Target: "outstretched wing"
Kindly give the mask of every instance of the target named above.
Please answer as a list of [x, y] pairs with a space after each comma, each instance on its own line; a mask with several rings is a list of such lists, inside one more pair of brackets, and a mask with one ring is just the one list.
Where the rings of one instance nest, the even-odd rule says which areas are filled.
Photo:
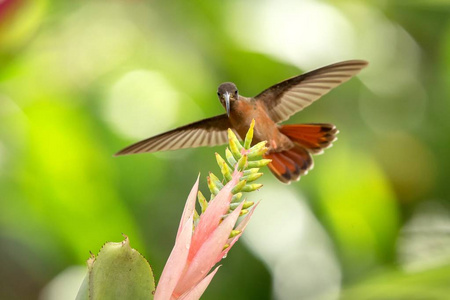
[[308, 106], [313, 102], [321, 97], [337, 86], [347, 81], [360, 72], [360, 70], [367, 66], [368, 62], [361, 60], [351, 60], [337, 63], [323, 67], [301, 75], [288, 79], [265, 90], [254, 98], [258, 101], [263, 101], [268, 110], [270, 117], [277, 123], [288, 119], [290, 116]]
[[125, 148], [117, 153], [116, 156], [148, 152], [152, 152], [190, 148], [205, 146], [212, 146], [221, 145], [227, 143], [227, 129], [232, 127], [226, 114], [223, 114], [186, 125], [138, 142]]

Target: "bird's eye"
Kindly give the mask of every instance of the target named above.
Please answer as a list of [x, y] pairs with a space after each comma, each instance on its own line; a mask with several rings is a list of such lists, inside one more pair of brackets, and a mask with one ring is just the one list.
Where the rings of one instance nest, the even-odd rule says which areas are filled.
[[236, 89], [234, 93], [237, 97], [238, 94], [238, 91]]
[[217, 92], [217, 94], [220, 98], [220, 92]]

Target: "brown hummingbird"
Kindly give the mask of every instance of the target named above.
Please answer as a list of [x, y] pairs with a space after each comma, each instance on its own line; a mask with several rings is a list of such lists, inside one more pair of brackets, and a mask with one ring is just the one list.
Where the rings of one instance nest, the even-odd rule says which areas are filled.
[[337, 129], [333, 124], [325, 123], [316, 123], [292, 125], [277, 125], [308, 106], [335, 87], [347, 81], [367, 66], [368, 62], [361, 60], [350, 60], [329, 65], [286, 80], [270, 87], [254, 97], [246, 97], [239, 95], [236, 85], [230, 82], [222, 83], [218, 88], [217, 94], [220, 101], [227, 113], [191, 123], [146, 139], [131, 145], [118, 152], [116, 155], [123, 155], [148, 152], [153, 152], [205, 146], [215, 146], [227, 143], [227, 129], [231, 128], [242, 140], [249, 128], [251, 121], [255, 118], [253, 145], [263, 140], [268, 142], [268, 150], [264, 157], [272, 160], [268, 167], [279, 180], [285, 183], [289, 183], [293, 180], [299, 180], [301, 176], [306, 174], [313, 166], [312, 154], [320, 154], [336, 140]]

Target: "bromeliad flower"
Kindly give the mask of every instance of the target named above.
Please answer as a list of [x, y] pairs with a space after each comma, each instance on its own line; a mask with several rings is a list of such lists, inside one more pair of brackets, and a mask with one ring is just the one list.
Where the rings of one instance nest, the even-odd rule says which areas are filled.
[[[227, 163], [220, 155], [216, 153], [216, 159], [224, 179], [221, 181], [211, 172], [207, 178], [208, 186], [211, 192], [211, 199], [209, 203], [198, 189], [198, 178], [188, 197], [180, 222], [174, 247], [165, 266], [155, 293], [155, 299], [159, 300], [168, 299], [199, 299], [218, 270], [219, 266], [208, 274], [212, 267], [224, 258], [242, 234], [256, 206], [253, 202], [241, 200], [243, 192], [249, 192], [262, 188], [261, 184], [250, 183], [260, 177], [259, 168], [268, 164], [270, 160], [260, 158], [267, 150], [264, 142], [259, 143], [250, 148], [253, 135], [254, 121], [253, 121], [242, 146], [232, 131], [228, 130], [229, 146], [226, 150]], [[196, 210], [195, 206], [197, 197], [202, 210], [199, 216]], [[238, 217], [245, 216], [236, 227]]]

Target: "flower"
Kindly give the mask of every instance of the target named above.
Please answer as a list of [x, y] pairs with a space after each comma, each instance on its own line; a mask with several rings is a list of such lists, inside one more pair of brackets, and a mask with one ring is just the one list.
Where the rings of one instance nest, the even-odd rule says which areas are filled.
[[[217, 271], [218, 267], [208, 275], [210, 269], [225, 256], [240, 236], [252, 214], [254, 209], [243, 219], [238, 235], [229, 238], [238, 218], [244, 202], [243, 200], [235, 210], [222, 220], [222, 216], [228, 212], [231, 200], [233, 195], [231, 191], [243, 173], [235, 172], [232, 180], [210, 201], [206, 210], [200, 217], [197, 225], [193, 231], [194, 221], [194, 214], [196, 197], [198, 190], [198, 178], [188, 197], [181, 219], [174, 247], [165, 266], [155, 293], [155, 299], [199, 299]], [[230, 245], [224, 249], [226, 244]]]
[[[214, 265], [224, 258], [242, 234], [250, 219], [256, 206], [253, 202], [240, 201], [243, 192], [250, 192], [260, 188], [262, 184], [247, 184], [262, 176], [258, 171], [260, 166], [266, 165], [271, 160], [257, 159], [267, 150], [264, 143], [260, 143], [250, 148], [254, 124], [253, 120], [243, 146], [239, 142], [233, 132], [229, 129], [230, 150], [226, 151], [228, 163], [234, 167], [233, 173], [229, 172], [233, 169], [216, 152], [216, 158], [223, 175], [222, 183], [212, 172], [208, 177], [208, 186], [212, 195], [212, 200], [208, 202], [198, 190], [199, 178], [195, 183], [187, 199], [180, 222], [174, 246], [163, 271], [156, 290], [154, 299], [158, 300], [173, 299], [199, 299], [218, 270], [219, 266], [208, 274]], [[195, 207], [197, 195], [203, 212], [198, 217]], [[236, 224], [240, 215], [246, 215], [237, 226]], [[246, 210], [252, 206], [251, 211]]]

